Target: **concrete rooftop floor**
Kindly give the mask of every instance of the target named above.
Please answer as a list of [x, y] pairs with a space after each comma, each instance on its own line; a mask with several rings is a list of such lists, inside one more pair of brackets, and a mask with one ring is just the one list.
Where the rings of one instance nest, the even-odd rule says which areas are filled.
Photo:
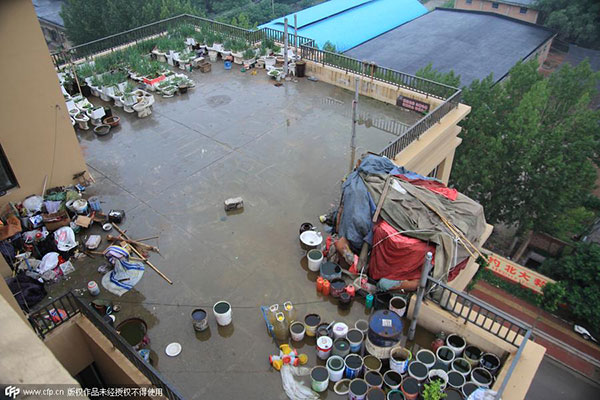
[[[329, 211], [339, 201], [340, 181], [348, 171], [349, 159], [351, 92], [323, 83], [300, 79], [277, 88], [262, 70], [255, 76], [238, 70], [224, 71], [221, 63], [215, 63], [210, 74], [190, 73], [198, 85], [182, 96], [166, 99], [156, 96], [153, 115], [143, 120], [113, 107], [122, 124], [106, 137], [96, 137], [92, 131], [76, 131], [86, 160], [97, 182], [86, 194], [101, 196], [103, 210], [125, 209], [127, 216], [121, 226], [133, 238], [161, 235], [157, 243], [163, 256], [152, 254], [151, 261], [175, 283], [171, 286], [149, 268], [134, 290], [118, 298], [102, 288], [100, 298], [110, 299], [122, 306], [116, 324], [131, 316], [139, 316], [147, 322], [155, 366], [187, 399], [221, 398], [285, 399], [279, 374], [269, 366], [268, 356], [277, 352], [276, 345], [267, 334], [259, 306], [291, 300], [296, 306], [299, 319], [309, 312], [319, 313], [325, 321], [343, 321], [350, 325], [367, 316], [362, 302], [355, 302], [350, 310], [341, 311], [331, 299], [316, 294], [314, 282], [317, 274], [308, 271], [297, 238], [301, 222], [309, 221], [322, 229], [317, 217]], [[209, 330], [198, 335], [193, 331], [190, 314], [197, 306], [211, 310], [217, 300], [228, 300], [233, 306], [233, 325], [218, 329], [213, 314], [209, 313]], [[70, 279], [50, 286], [50, 294], [56, 296], [71, 288], [84, 288], [91, 278], [100, 283], [101, 275], [95, 270], [103, 261], [99, 258], [78, 260]], [[418, 115], [361, 96], [359, 109], [376, 117], [394, 118], [410, 125], [419, 119]], [[396, 138], [392, 135], [363, 125], [357, 128], [357, 156], [366, 151], [377, 152]], [[243, 212], [227, 215], [223, 208], [223, 200], [242, 195], [245, 206]], [[181, 343], [184, 351], [177, 357], [171, 359], [164, 354], [165, 345], [175, 341]], [[309, 355], [309, 367], [315, 366], [314, 339], [298, 346]], [[99, 233], [99, 226], [92, 226], [86, 233]], [[338, 398], [331, 390], [321, 398]], [[99, 98], [90, 98], [95, 105], [104, 104]]]

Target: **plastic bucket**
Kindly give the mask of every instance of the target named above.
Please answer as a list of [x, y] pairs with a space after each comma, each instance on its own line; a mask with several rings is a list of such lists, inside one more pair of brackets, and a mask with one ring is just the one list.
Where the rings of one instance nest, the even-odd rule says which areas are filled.
[[480, 360], [482, 356], [482, 351], [478, 347], [471, 345], [467, 346], [466, 345], [463, 355], [466, 360], [470, 363], [473, 368], [479, 366], [480, 364]]
[[363, 319], [360, 319], [355, 322], [355, 328], [361, 331], [365, 337], [367, 335], [369, 327], [369, 325], [368, 321]]
[[345, 323], [341, 322], [340, 322], [333, 324], [333, 335], [334, 339], [345, 338], [347, 335], [348, 331], [348, 327]]
[[406, 400], [416, 400], [419, 393], [419, 382], [415, 379], [411, 377], [406, 377], [403, 381], [401, 385], [401, 390]]
[[405, 400], [405, 398], [401, 391], [399, 390], [390, 390], [392, 391], [388, 392], [386, 399], [389, 400]]
[[89, 281], [87, 286], [88, 288], [89, 293], [94, 296], [96, 296], [100, 294], [100, 290], [96, 282], [94, 281]]
[[232, 312], [230, 303], [226, 301], [219, 301], [213, 306], [213, 310], [218, 325], [225, 326], [229, 325], [232, 321]]
[[304, 338], [305, 334], [305, 327], [303, 323], [298, 321], [296, 321], [290, 325], [290, 334], [293, 341], [300, 341]]
[[88, 206], [88, 202], [84, 199], [77, 199], [72, 203], [72, 207], [74, 211], [78, 214], [87, 214]]
[[424, 364], [427, 368], [429, 370], [435, 363], [436, 358], [434, 353], [429, 350], [425, 349], [421, 349], [416, 353], [415, 358], [416, 361], [419, 361]]
[[147, 331], [147, 327], [146, 323], [142, 319], [136, 318], [130, 318], [122, 322], [116, 327], [116, 331], [136, 350], [140, 349], [148, 340], [146, 336]]
[[329, 378], [332, 382], [336, 382], [342, 379], [344, 375], [345, 370], [345, 366], [344, 359], [338, 356], [331, 356], [327, 361], [326, 366], [329, 373]]
[[365, 375], [368, 371], [380, 371], [381, 369], [382, 363], [380, 359], [372, 355], [368, 355], [363, 358], [364, 367], [364, 371]]
[[364, 378], [369, 388], [376, 387], [381, 388], [383, 385], [383, 376], [377, 371], [368, 371], [364, 376]]
[[479, 386], [473, 383], [469, 382], [466, 382], [461, 389], [461, 393], [462, 392], [465, 399], [467, 399], [473, 392], [479, 388]]
[[486, 369], [482, 367], [478, 367], [473, 369], [471, 373], [471, 378], [470, 382], [474, 383], [476, 385], [481, 387], [488, 388], [491, 386], [493, 379], [492, 374]]
[[388, 370], [388, 371], [384, 373], [383, 378], [384, 384], [387, 389], [392, 390], [399, 390], [400, 387], [402, 382], [402, 378], [401, 374], [393, 370]]
[[484, 353], [480, 360], [480, 366], [488, 370], [492, 374], [493, 374], [497, 371], [500, 366], [500, 360], [495, 354], [491, 353]]
[[355, 354], [350, 354], [345, 357], [345, 374], [346, 378], [350, 379], [354, 379], [358, 377], [363, 367], [363, 359], [359, 356]]
[[451, 369], [462, 374], [463, 376], [467, 377], [471, 371], [471, 366], [467, 360], [463, 358], [456, 358], [451, 364]]
[[397, 314], [399, 315], [397, 316], [403, 317], [406, 311], [407, 302], [406, 301], [403, 297], [399, 296], [394, 296], [390, 301], [389, 305], [389, 309]]
[[446, 339], [446, 345], [450, 347], [454, 352], [456, 356], [457, 357], [461, 357], [462, 353], [466, 346], [466, 342], [464, 338], [456, 334], [450, 334]]
[[446, 388], [448, 380], [448, 376], [446, 372], [442, 370], [437, 369], [429, 371], [428, 378], [429, 383], [430, 382], [434, 382], [432, 381], [437, 380], [441, 383], [441, 389], [443, 390]]
[[192, 315], [193, 326], [195, 330], [199, 332], [204, 330], [208, 327], [208, 323], [207, 314], [205, 310], [199, 308], [194, 310], [193, 311], [191, 315]]
[[436, 351], [436, 355], [438, 360], [445, 365], [450, 365], [455, 358], [456, 357], [454, 352], [450, 347], [446, 346], [440, 346]]
[[318, 325], [319, 325], [321, 321], [321, 317], [317, 314], [307, 314], [304, 319], [304, 323], [306, 330], [306, 336], [314, 337], [316, 334], [316, 329]]
[[350, 350], [350, 345], [347, 339], [345, 338], [339, 338], [334, 340], [332, 354], [344, 358], [349, 354]]
[[366, 382], [362, 379], [357, 378], [351, 381], [348, 396], [348, 400], [364, 400], [368, 389]]
[[411, 360], [412, 356], [411, 352], [408, 349], [400, 347], [395, 347], [390, 350], [390, 369], [397, 372], [401, 374], [405, 374], [408, 368], [408, 365]]
[[465, 376], [460, 373], [456, 371], [452, 371], [448, 372], [448, 386], [455, 389], [459, 390], [462, 388], [466, 381]]
[[331, 355], [332, 348], [333, 344], [333, 340], [329, 337], [327, 336], [322, 336], [317, 339], [316, 343], [317, 355], [320, 359], [325, 360]]
[[428, 374], [428, 369], [424, 363], [417, 361], [413, 361], [415, 362], [410, 363], [408, 368], [408, 372], [409, 376], [415, 379], [420, 382], [426, 379], [426, 378]]
[[366, 397], [366, 400], [386, 400], [386, 395], [382, 388], [377, 387], [373, 387], [368, 390]]
[[314, 391], [319, 393], [327, 390], [329, 382], [329, 373], [326, 367], [320, 366], [315, 366], [311, 371], [311, 386]]
[[360, 352], [364, 338], [364, 337], [363, 333], [359, 330], [355, 328], [347, 331], [346, 337], [348, 340], [350, 344], [350, 352], [356, 353]]
[[311, 271], [315, 272], [319, 272], [320, 270], [321, 265], [323, 261], [323, 254], [320, 250], [316, 249], [312, 249], [307, 253], [308, 265], [308, 269]]

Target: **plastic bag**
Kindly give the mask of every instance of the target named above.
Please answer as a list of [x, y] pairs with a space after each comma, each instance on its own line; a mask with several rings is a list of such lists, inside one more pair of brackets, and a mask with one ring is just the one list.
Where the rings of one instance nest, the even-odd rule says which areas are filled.
[[37, 273], [43, 274], [47, 271], [54, 269], [58, 264], [58, 260], [59, 254], [55, 252], [51, 252], [44, 255], [37, 269]]
[[28, 212], [28, 215], [31, 215], [41, 211], [43, 202], [43, 198], [40, 196], [35, 195], [27, 198], [23, 201], [23, 205]]
[[305, 367], [295, 367], [285, 363], [281, 368], [282, 385], [286, 394], [290, 400], [316, 400], [320, 398], [318, 394], [312, 390], [302, 382], [295, 379], [295, 376], [305, 376], [310, 374], [310, 369]]
[[63, 274], [63, 275], [67, 275], [75, 271], [75, 269], [73, 265], [70, 261], [66, 261], [59, 266]]
[[75, 240], [75, 235], [73, 230], [69, 227], [62, 227], [54, 232], [54, 238], [57, 244], [57, 248], [61, 251], [68, 251], [77, 246], [77, 242]]
[[45, 201], [44, 204], [47, 212], [52, 214], [58, 212], [62, 203], [61, 201]]
[[497, 392], [490, 389], [484, 388], [479, 388], [473, 392], [468, 398], [468, 400], [495, 400]]

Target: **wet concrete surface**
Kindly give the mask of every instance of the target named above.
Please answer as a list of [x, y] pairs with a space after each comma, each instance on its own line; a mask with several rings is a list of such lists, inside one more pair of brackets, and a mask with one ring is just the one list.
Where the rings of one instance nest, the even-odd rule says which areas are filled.
[[[157, 96], [153, 114], [144, 120], [113, 107], [114, 113], [121, 117], [121, 125], [105, 137], [98, 137], [90, 130], [77, 132], [87, 163], [97, 182], [86, 194], [100, 196], [103, 210], [124, 209], [127, 216], [121, 226], [133, 238], [160, 235], [160, 239], [148, 242], [160, 246], [161, 255], [152, 254], [151, 261], [174, 282], [170, 285], [149, 268], [134, 290], [118, 298], [102, 288], [100, 296], [122, 306], [116, 323], [134, 315], [147, 321], [154, 365], [188, 399], [229, 398], [285, 399], [279, 373], [269, 366], [268, 356], [279, 351], [267, 333], [259, 306], [292, 300], [300, 317], [316, 311], [326, 321], [343, 321], [350, 325], [366, 315], [363, 304], [356, 301], [350, 310], [340, 311], [334, 301], [315, 293], [316, 274], [309, 271], [297, 238], [300, 224], [308, 220], [322, 230], [318, 216], [329, 211], [339, 200], [340, 182], [349, 168], [352, 93], [327, 84], [300, 79], [277, 88], [262, 70], [255, 76], [235, 70], [224, 71], [218, 62], [211, 73], [189, 72], [198, 85], [186, 94], [165, 100]], [[76, 260], [76, 270], [68, 280], [49, 286], [52, 297], [72, 288], [85, 288], [88, 280], [102, 280], [97, 270], [102, 258]], [[357, 156], [367, 151], [379, 151], [397, 137], [362, 124], [357, 130]], [[399, 120], [410, 125], [421, 116], [361, 96], [360, 110], [377, 116]], [[233, 324], [225, 328], [217, 327], [211, 306], [220, 299], [233, 304]], [[192, 328], [191, 311], [200, 306], [209, 311], [209, 330], [198, 335]], [[223, 209], [224, 199], [243, 196], [245, 209], [229, 215]], [[183, 349], [179, 357], [168, 358], [163, 351], [169, 342], [181, 342]], [[314, 339], [297, 347], [309, 355], [309, 367], [315, 366]], [[92, 226], [86, 233], [100, 233], [100, 226]], [[107, 105], [98, 98], [91, 98], [92, 103]], [[324, 398], [338, 398], [331, 390]]]

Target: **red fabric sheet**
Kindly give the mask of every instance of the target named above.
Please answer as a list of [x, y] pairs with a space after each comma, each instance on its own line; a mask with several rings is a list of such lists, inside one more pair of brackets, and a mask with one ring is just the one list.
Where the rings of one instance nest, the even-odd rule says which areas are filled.
[[452, 201], [456, 200], [458, 194], [458, 190], [449, 188], [441, 182], [419, 179], [410, 179], [403, 175], [396, 175], [400, 178], [414, 185], [423, 187], [433, 192], [441, 195]]
[[[383, 278], [402, 281], [419, 279], [426, 253], [430, 251], [434, 255], [433, 264], [435, 261], [435, 245], [427, 243], [421, 240], [398, 234], [396, 229], [385, 221], [381, 219], [374, 225], [373, 246], [369, 263], [369, 276], [376, 280]], [[450, 271], [447, 281], [452, 281], [467, 265], [468, 257]]]
[[[369, 276], [374, 279], [378, 280], [384, 278], [395, 280], [411, 280], [418, 279], [421, 275], [421, 271], [426, 253], [430, 251], [435, 255], [435, 245], [427, 243], [418, 239], [408, 237], [397, 233], [396, 229], [385, 221], [380, 219], [374, 226], [373, 246], [369, 263]], [[384, 239], [391, 235], [395, 236]]]

